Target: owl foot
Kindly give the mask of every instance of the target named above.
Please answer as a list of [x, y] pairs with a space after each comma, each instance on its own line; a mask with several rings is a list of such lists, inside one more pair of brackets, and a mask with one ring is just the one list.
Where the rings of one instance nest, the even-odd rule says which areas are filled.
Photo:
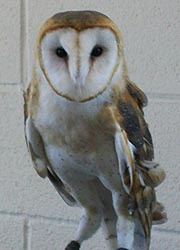
[[80, 248], [80, 244], [79, 243], [75, 241], [71, 241], [66, 247], [65, 250], [79, 250]]
[[123, 248], [119, 248], [116, 250], [127, 250], [129, 249]]

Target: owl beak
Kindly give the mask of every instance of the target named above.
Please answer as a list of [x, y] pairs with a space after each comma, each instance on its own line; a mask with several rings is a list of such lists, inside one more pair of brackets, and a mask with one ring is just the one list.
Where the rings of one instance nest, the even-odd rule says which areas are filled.
[[88, 74], [89, 70], [88, 65], [86, 68], [83, 63], [83, 69], [82, 67], [78, 68], [79, 67], [74, 68], [72, 67], [70, 71], [71, 78], [74, 86], [77, 92], [79, 92], [79, 94], [82, 94], [83, 91], [86, 83], [86, 81]]
[[77, 78], [77, 84], [81, 87], [79, 88], [83, 88], [85, 84], [85, 77], [81, 77], [81, 76]]
[[75, 86], [75, 88], [81, 95], [85, 84], [85, 79], [87, 78], [82, 76], [78, 74], [74, 77], [72, 77], [73, 82]]
[[85, 80], [81, 77], [77, 77], [76, 81], [76, 85], [75, 85], [77, 90], [81, 95], [85, 84]]

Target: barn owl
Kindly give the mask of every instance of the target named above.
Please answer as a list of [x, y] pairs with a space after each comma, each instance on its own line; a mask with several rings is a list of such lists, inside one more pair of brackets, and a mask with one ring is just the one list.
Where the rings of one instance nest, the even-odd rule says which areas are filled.
[[25, 131], [27, 144], [36, 171], [42, 177], [48, 177], [66, 203], [71, 206], [79, 206], [83, 208], [84, 212], [79, 224], [77, 232], [66, 247], [65, 250], [79, 250], [84, 240], [89, 238], [102, 226], [105, 238], [109, 245], [109, 249], [130, 250], [148, 250], [150, 243], [151, 227], [153, 223], [163, 223], [166, 219], [166, 214], [163, 205], [156, 200], [155, 188], [164, 180], [165, 174], [163, 170], [153, 159], [153, 142], [142, 109], [147, 103], [147, 99], [144, 93], [129, 78], [123, 50], [123, 42], [119, 29], [110, 18], [100, 13], [92, 11], [70, 11], [56, 14], [47, 20], [41, 28], [37, 39], [36, 56], [32, 79], [25, 95]]

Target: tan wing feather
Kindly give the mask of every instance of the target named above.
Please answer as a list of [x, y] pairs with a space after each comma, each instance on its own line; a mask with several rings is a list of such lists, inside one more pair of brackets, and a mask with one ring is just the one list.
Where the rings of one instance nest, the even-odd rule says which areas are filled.
[[[120, 136], [123, 136], [123, 148], [124, 154], [131, 150], [129, 145], [133, 144], [136, 149], [132, 155], [128, 155], [128, 159], [130, 157], [132, 159], [127, 161], [133, 164], [127, 165], [131, 167], [131, 171], [129, 170], [132, 174], [132, 178], [128, 179], [132, 181], [129, 195], [130, 199], [129, 206], [129, 211], [134, 212], [135, 216], [138, 217], [141, 222], [141, 225], [143, 229], [146, 240], [146, 244], [149, 245], [150, 240], [151, 228], [153, 221], [158, 222], [166, 222], [166, 214], [164, 210], [160, 210], [156, 198], [154, 187], [158, 186], [165, 178], [165, 174], [163, 170], [157, 164], [152, 161], [154, 154], [153, 149], [153, 145], [151, 135], [147, 124], [144, 118], [142, 107], [147, 104], [147, 99], [144, 93], [133, 83], [129, 81], [127, 84], [127, 89], [123, 93], [119, 93], [119, 95], [116, 101], [116, 106], [119, 112], [118, 115], [114, 114], [115, 119], [115, 123], [119, 123], [122, 132]], [[127, 177], [121, 176], [125, 184]]]

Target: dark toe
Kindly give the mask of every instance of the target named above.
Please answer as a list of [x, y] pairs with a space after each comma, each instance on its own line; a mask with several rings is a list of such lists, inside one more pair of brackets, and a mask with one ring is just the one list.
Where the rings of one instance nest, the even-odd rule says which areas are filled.
[[65, 250], [79, 250], [80, 248], [80, 244], [79, 243], [75, 241], [71, 241], [66, 247]]
[[116, 250], [127, 250], [129, 249], [123, 248], [119, 248]]

